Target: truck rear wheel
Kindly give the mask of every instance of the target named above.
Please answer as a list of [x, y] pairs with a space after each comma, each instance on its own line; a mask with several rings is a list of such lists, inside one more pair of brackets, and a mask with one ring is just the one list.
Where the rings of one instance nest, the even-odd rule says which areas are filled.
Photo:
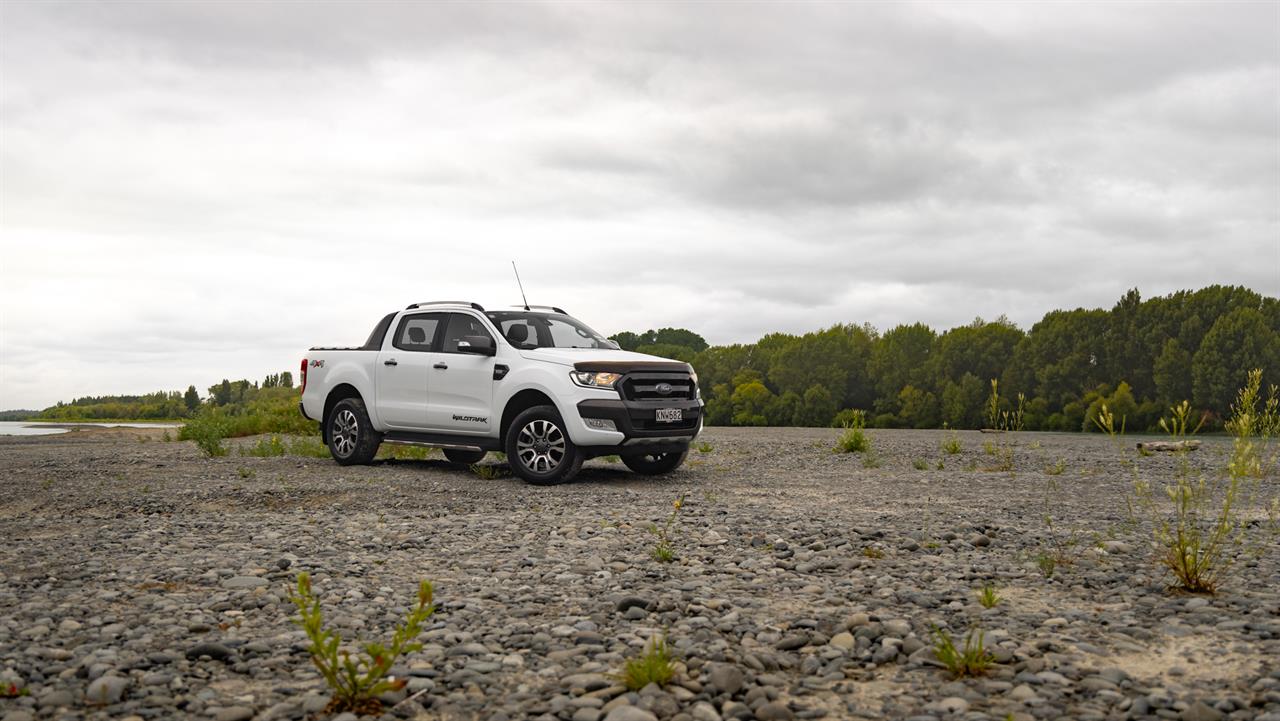
[[473, 451], [458, 449], [448, 449], [443, 449], [443, 453], [446, 459], [451, 463], [462, 465], [470, 465], [478, 463], [484, 459], [487, 454], [484, 450]]
[[507, 430], [505, 444], [508, 462], [513, 472], [528, 483], [538, 485], [550, 485], [571, 480], [578, 473], [584, 460], [582, 454], [568, 437], [563, 419], [552, 405], [533, 406], [517, 415]]
[[645, 475], [658, 475], [670, 472], [681, 466], [688, 454], [687, 450], [680, 452], [673, 452], [653, 454], [627, 454], [621, 456], [623, 463], [634, 472]]
[[363, 402], [359, 397], [342, 399], [333, 407], [328, 420], [328, 447], [335, 461], [341, 465], [361, 465], [370, 463], [376, 454], [381, 442], [381, 435], [374, 431]]

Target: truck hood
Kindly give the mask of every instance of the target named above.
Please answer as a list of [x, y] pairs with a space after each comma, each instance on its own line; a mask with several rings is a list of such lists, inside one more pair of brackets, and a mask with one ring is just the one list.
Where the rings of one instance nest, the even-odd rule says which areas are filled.
[[623, 367], [633, 365], [638, 368], [651, 367], [655, 365], [671, 366], [671, 370], [691, 370], [688, 364], [656, 356], [628, 351], [605, 349], [538, 348], [519, 351], [521, 356], [526, 359], [554, 363], [570, 367], [581, 365], [586, 366], [602, 365]]

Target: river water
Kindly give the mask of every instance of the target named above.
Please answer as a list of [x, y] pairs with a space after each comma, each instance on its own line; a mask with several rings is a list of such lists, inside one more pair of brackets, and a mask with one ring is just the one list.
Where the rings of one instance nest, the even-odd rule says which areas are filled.
[[0, 422], [0, 436], [14, 436], [47, 435], [67, 432], [68, 428], [59, 426], [108, 427], [154, 428], [177, 428], [180, 424], [149, 423], [58, 423], [31, 421], [18, 421], [16, 422]]

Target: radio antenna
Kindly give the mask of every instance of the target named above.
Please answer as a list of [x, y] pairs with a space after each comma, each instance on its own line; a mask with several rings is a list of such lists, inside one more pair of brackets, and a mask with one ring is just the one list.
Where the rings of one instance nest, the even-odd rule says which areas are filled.
[[518, 272], [514, 259], [512, 262], [513, 271], [515, 274], [524, 304], [524, 310], [529, 311], [530, 309]]

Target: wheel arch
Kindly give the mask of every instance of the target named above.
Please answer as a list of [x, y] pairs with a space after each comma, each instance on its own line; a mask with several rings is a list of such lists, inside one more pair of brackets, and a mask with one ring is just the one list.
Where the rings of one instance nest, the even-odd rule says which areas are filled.
[[328, 420], [334, 406], [341, 401], [350, 398], [356, 398], [364, 402], [362, 395], [356, 387], [347, 383], [341, 383], [334, 387], [329, 393], [325, 400], [323, 414], [321, 420], [322, 440], [326, 445], [329, 440]]
[[549, 405], [555, 407], [559, 413], [559, 408], [550, 395], [540, 390], [528, 388], [518, 392], [508, 400], [503, 410], [499, 427], [499, 442], [505, 447], [507, 431], [509, 426], [516, 416], [529, 408], [542, 405]]

